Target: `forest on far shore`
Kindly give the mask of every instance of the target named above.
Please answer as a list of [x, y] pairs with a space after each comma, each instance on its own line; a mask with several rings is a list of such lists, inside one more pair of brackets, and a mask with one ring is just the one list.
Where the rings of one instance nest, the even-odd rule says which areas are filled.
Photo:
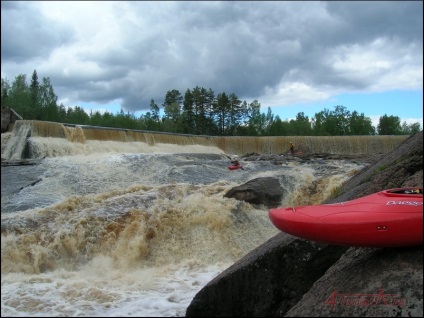
[[266, 113], [261, 112], [261, 105], [257, 99], [249, 103], [239, 100], [236, 94], [222, 92], [217, 94], [210, 88], [196, 87], [188, 90], [183, 94], [175, 89], [170, 90], [165, 93], [162, 111], [152, 98], [149, 107], [150, 111], [137, 117], [132, 113], [121, 111], [114, 114], [108, 112], [102, 113], [97, 111], [88, 113], [80, 106], [68, 107], [56, 104], [58, 99], [49, 78], [43, 77], [40, 84], [36, 70], [34, 70], [29, 86], [25, 74], [17, 75], [11, 85], [7, 79], [1, 78], [1, 108], [9, 107], [13, 109], [26, 120], [36, 120], [85, 125], [188, 134], [219, 136], [330, 136], [353, 135], [411, 135], [421, 130], [421, 126], [418, 122], [411, 124], [401, 123], [399, 116], [384, 115], [380, 117], [378, 127], [373, 126], [370, 118], [356, 111], [350, 111], [345, 107], [341, 105], [334, 106], [334, 110], [324, 109], [310, 118], [302, 112], [298, 112], [295, 119], [283, 121], [278, 115], [274, 116], [269, 106]]

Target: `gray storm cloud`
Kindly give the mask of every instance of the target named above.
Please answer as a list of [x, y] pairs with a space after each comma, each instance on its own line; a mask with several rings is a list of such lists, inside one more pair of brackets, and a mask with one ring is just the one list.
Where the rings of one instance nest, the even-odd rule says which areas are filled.
[[[6, 76], [10, 79], [22, 72], [30, 74], [35, 68], [40, 76], [50, 77], [58, 95], [73, 101], [104, 103], [121, 99], [123, 109], [128, 111], [147, 110], [152, 98], [160, 105], [167, 91], [176, 88], [182, 93], [197, 86], [210, 88], [216, 92], [234, 93], [243, 100], [264, 99], [277, 102], [286, 100], [284, 94], [305, 94], [310, 91], [312, 96], [326, 96], [334, 92], [379, 89], [411, 89], [404, 86], [406, 73], [412, 78], [408, 81], [422, 87], [422, 72], [413, 72], [422, 69], [422, 47], [423, 27], [422, 2], [397, 1], [393, 2], [276, 2], [206, 2], [116, 2], [89, 3], [90, 10], [78, 11], [80, 2], [63, 2], [61, 6], [42, 6], [36, 2], [20, 2], [2, 1], [2, 77]], [[289, 91], [287, 87], [302, 87], [301, 91]], [[395, 78], [404, 78], [398, 84]], [[305, 99], [309, 96], [298, 96]]]

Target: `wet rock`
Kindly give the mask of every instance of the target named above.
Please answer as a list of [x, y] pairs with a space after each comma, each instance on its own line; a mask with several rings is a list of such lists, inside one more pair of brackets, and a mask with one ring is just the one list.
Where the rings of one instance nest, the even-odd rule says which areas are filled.
[[278, 179], [270, 177], [263, 177], [259, 178], [253, 179], [242, 185], [234, 187], [227, 192], [223, 197], [230, 198], [234, 198], [237, 200], [244, 201], [253, 204], [260, 205], [264, 205], [269, 208], [276, 207], [279, 205], [283, 196], [283, 189], [279, 183]]

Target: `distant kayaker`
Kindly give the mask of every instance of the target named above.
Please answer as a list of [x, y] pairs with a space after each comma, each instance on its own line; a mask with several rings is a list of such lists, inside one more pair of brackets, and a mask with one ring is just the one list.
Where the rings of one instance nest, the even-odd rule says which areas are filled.
[[240, 164], [238, 160], [237, 159], [233, 159], [232, 161], [231, 159], [231, 163], [236, 166], [240, 166]]
[[231, 163], [235, 166], [239, 167], [240, 169], [244, 170], [244, 168], [242, 167], [237, 159], [233, 159], [232, 161], [231, 159]]
[[293, 142], [290, 142], [290, 149], [291, 155], [294, 155], [294, 148], [295, 146]]

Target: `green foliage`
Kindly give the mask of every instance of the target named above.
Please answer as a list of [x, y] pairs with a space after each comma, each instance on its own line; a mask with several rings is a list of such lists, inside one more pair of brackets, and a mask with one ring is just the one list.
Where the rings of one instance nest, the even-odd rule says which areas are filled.
[[291, 124], [290, 131], [294, 132], [294, 135], [305, 136], [313, 135], [312, 134], [312, 128], [311, 123], [307, 115], [306, 117], [303, 112], [299, 112], [296, 117], [296, 120], [291, 120], [290, 123]]
[[38, 80], [38, 76], [35, 70], [34, 71], [31, 79], [31, 83], [29, 89], [29, 101], [30, 103], [29, 108], [31, 112], [30, 118], [31, 116], [35, 119], [41, 119], [42, 115], [43, 115], [41, 109], [41, 97], [40, 86]]
[[408, 125], [406, 122], [403, 122], [401, 129], [401, 134], [404, 135], [413, 135], [418, 132], [420, 131], [420, 124], [417, 122]]
[[331, 136], [342, 135], [348, 135], [350, 132], [350, 128], [349, 121], [351, 117], [350, 112], [343, 106], [337, 105], [339, 106], [335, 106], [335, 110], [331, 111], [325, 108], [324, 110], [316, 114], [315, 121], [315, 128], [318, 135], [327, 135]]
[[30, 103], [29, 88], [26, 81], [26, 75], [22, 74], [16, 76], [14, 82], [13, 82], [8, 94], [8, 107], [12, 108], [18, 113], [25, 119], [35, 119], [30, 115], [32, 115], [29, 107]]
[[213, 117], [213, 102], [215, 98], [214, 92], [210, 89], [208, 90], [202, 87], [196, 86], [192, 91], [188, 90], [185, 95], [189, 98], [188, 103], [184, 103], [184, 115], [183, 128], [186, 132], [199, 135], [204, 134], [208, 134], [214, 128], [210, 126], [210, 121]]
[[379, 123], [377, 127], [377, 131], [379, 135], [401, 135], [402, 133], [402, 129], [400, 125], [400, 120], [398, 116], [387, 116], [387, 114], [383, 115], [385, 116], [380, 117]]
[[[35, 117], [41, 120], [55, 121], [59, 121], [59, 116], [57, 102], [57, 97], [55, 93], [52, 85], [49, 78], [43, 77], [42, 84], [39, 88], [38, 95], [39, 101], [34, 105], [35, 113]], [[42, 115], [37, 116], [40, 112]]]
[[229, 135], [230, 127], [230, 102], [229, 98], [225, 92], [218, 94], [214, 113], [215, 114], [215, 118], [218, 128], [218, 135], [225, 136], [225, 135]]
[[[73, 107], [75, 108], [68, 108], [66, 112], [65, 120], [67, 120], [65, 122], [73, 124], [89, 124], [90, 122], [90, 118], [86, 112], [81, 107], [77, 106]], [[93, 119], [93, 117], [97, 119], [101, 116], [97, 111], [95, 114], [99, 116], [92, 116]], [[101, 122], [100, 120], [96, 121], [100, 124]]]
[[182, 100], [183, 98], [178, 90], [174, 89], [166, 93], [163, 105], [164, 109], [165, 117], [175, 122], [177, 121], [180, 115]]
[[265, 126], [265, 116], [260, 112], [261, 104], [256, 100], [255, 100], [247, 106], [247, 117], [248, 119], [246, 124], [250, 127], [247, 131], [249, 136], [257, 136], [263, 134]]
[[278, 116], [274, 116], [269, 106], [266, 113], [261, 113], [261, 104], [257, 99], [250, 103], [240, 100], [236, 94], [223, 92], [216, 95], [213, 90], [197, 86], [192, 89], [187, 89], [183, 97], [179, 91], [175, 89], [166, 92], [163, 104], [164, 116], [160, 118], [160, 108], [152, 98], [150, 105], [150, 110], [138, 118], [122, 110], [116, 114], [106, 112], [102, 114], [98, 112], [87, 114], [85, 110], [79, 106], [69, 107], [57, 104], [58, 99], [49, 78], [44, 78], [39, 83], [37, 71], [34, 70], [29, 87], [26, 81], [26, 75], [22, 74], [17, 76], [11, 85], [7, 79], [1, 79], [1, 107], [8, 107], [12, 108], [25, 119], [109, 127], [205, 135], [234, 136], [306, 136], [373, 135], [377, 133], [381, 135], [411, 135], [421, 130], [419, 122], [408, 125], [405, 121], [401, 127], [399, 117], [386, 115], [382, 116], [376, 129], [372, 125], [371, 119], [363, 114], [356, 111], [351, 112], [341, 105], [334, 106], [334, 110], [325, 109], [310, 118], [300, 111], [294, 119], [284, 121]]
[[371, 119], [365, 116], [362, 112], [360, 115], [357, 111], [353, 111], [349, 119], [349, 125], [350, 135], [374, 135], [375, 133], [375, 129], [372, 125]]
[[268, 129], [268, 135], [271, 136], [287, 136], [288, 134], [290, 123], [285, 121], [282, 121], [278, 115], [277, 115], [275, 119], [270, 125]]

